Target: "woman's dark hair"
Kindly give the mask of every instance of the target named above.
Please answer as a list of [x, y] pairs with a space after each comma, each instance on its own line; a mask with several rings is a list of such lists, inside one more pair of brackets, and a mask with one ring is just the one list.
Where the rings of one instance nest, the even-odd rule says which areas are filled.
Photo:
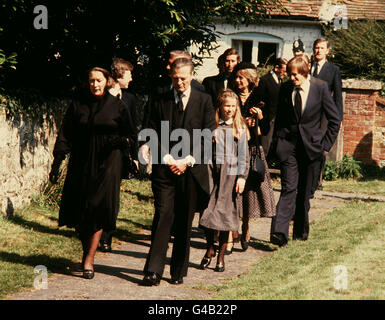
[[89, 70], [88, 75], [92, 72], [94, 71], [98, 71], [102, 73], [106, 79], [107, 81], [110, 77], [110, 75], [109, 71], [103, 68], [99, 67], [94, 67]]

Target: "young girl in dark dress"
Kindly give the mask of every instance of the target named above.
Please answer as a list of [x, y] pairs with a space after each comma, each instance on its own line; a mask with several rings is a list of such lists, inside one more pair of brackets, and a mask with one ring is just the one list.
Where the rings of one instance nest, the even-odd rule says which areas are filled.
[[248, 132], [247, 127], [241, 115], [238, 97], [232, 90], [228, 89], [221, 92], [218, 97], [218, 107], [216, 110], [216, 116], [217, 128], [215, 132], [213, 151], [213, 164], [209, 166], [209, 174], [212, 187], [208, 206], [202, 214], [200, 221], [200, 225], [204, 228], [207, 242], [207, 251], [200, 265], [202, 269], [207, 268], [215, 255], [214, 242], [214, 236], [217, 230], [219, 230], [219, 251], [215, 271], [223, 272], [225, 268], [224, 263], [224, 255], [230, 231], [238, 231], [239, 225], [239, 213], [238, 206], [245, 184], [249, 169]]
[[67, 111], [57, 137], [53, 152], [54, 158], [50, 174], [51, 183], [56, 183], [61, 162], [69, 153], [69, 160], [67, 174], [63, 189], [59, 215], [59, 226], [75, 227], [82, 243], [83, 253], [82, 262], [84, 278], [90, 279], [94, 278], [94, 256], [103, 230], [114, 230], [119, 209], [120, 188], [122, 168], [122, 151], [130, 147], [132, 142], [130, 137], [135, 129], [132, 122], [127, 109], [123, 102], [109, 94], [106, 88], [109, 75], [107, 70], [96, 67], [89, 72], [89, 79], [90, 93], [73, 102]]

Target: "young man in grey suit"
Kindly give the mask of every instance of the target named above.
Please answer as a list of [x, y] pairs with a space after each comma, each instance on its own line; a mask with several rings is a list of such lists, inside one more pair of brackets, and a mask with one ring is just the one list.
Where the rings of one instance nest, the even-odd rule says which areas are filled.
[[[313, 46], [313, 51], [314, 61], [311, 68], [311, 75], [316, 78], [326, 81], [329, 89], [339, 113], [342, 121], [343, 115], [342, 88], [342, 84], [340, 71], [339, 67], [327, 61], [327, 56], [330, 50], [328, 40], [324, 38], [320, 38], [315, 40]], [[317, 182], [316, 188], [322, 190], [322, 173], [325, 167], [327, 153], [325, 155], [322, 159], [320, 166], [320, 176]], [[321, 126], [324, 133], [326, 131], [327, 119], [323, 116]]]
[[[309, 75], [309, 66], [307, 60], [298, 55], [289, 61], [287, 68], [290, 80], [281, 86], [279, 97], [275, 127], [275, 133], [277, 138], [276, 153], [281, 165], [281, 193], [277, 208], [276, 217], [272, 220], [271, 237], [271, 242], [280, 246], [285, 245], [288, 240], [289, 223], [294, 215], [293, 239], [307, 240], [309, 233], [309, 221], [308, 214], [310, 207], [310, 199], [314, 192], [314, 180], [318, 178], [320, 162], [324, 153], [329, 151], [335, 140], [339, 130], [341, 119], [340, 115], [331, 96], [326, 83]], [[321, 129], [321, 114], [325, 114], [327, 121], [327, 129], [324, 134]]]
[[[193, 139], [193, 131], [207, 129], [210, 133], [216, 128], [215, 115], [210, 95], [197, 90], [191, 86], [193, 75], [193, 65], [190, 59], [184, 58], [178, 58], [172, 63], [170, 76], [173, 84], [173, 89], [158, 95], [156, 99], [151, 100], [151, 109], [148, 127], [156, 132], [158, 137], [155, 148], [158, 152], [149, 149], [149, 142], [140, 147], [140, 157], [148, 161], [150, 150], [152, 158], [152, 188], [154, 195], [155, 212], [152, 226], [151, 245], [144, 269], [144, 275], [143, 284], [149, 286], [159, 285], [164, 270], [169, 239], [172, 225], [175, 224], [173, 248], [170, 265], [171, 284], [181, 284], [188, 271], [191, 230], [194, 213], [200, 211], [202, 206], [207, 204], [209, 193], [209, 184], [207, 167], [204, 163], [203, 158], [207, 152], [204, 148], [205, 143], [211, 147], [212, 136], [208, 136], [208, 142], [203, 139]], [[179, 143], [169, 135], [177, 129], [183, 129], [189, 138], [183, 155], [175, 154], [174, 149]], [[199, 144], [201, 159], [195, 152]], [[169, 127], [169, 134], [165, 133], [165, 122]]]

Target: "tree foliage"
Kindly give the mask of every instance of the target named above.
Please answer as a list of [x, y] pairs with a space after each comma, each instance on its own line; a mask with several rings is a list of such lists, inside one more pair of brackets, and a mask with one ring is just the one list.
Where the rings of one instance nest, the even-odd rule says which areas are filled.
[[385, 23], [373, 20], [367, 21], [357, 21], [349, 22], [348, 29], [341, 29], [334, 31], [330, 29], [325, 29], [325, 34], [328, 38], [332, 46], [333, 62], [340, 66], [342, 76], [346, 78], [358, 78], [385, 82]]
[[[58, 93], [66, 92], [81, 81], [86, 69], [96, 65], [109, 67], [112, 56], [120, 56], [136, 64], [134, 72], [135, 83], [143, 90], [163, 73], [167, 51], [174, 49], [185, 49], [193, 43], [200, 47], [200, 54], [207, 55], [215, 46], [215, 41], [219, 35], [215, 28], [215, 21], [219, 18], [234, 25], [241, 24], [257, 23], [268, 17], [271, 8], [284, 10], [279, 0], [130, 0], [123, 1], [81, 0], [52, 1], [42, 0], [3, 0], [0, 6], [0, 26], [3, 30], [0, 34], [0, 45], [3, 50], [17, 53], [17, 66], [16, 71], [8, 69], [1, 72], [7, 77], [0, 86], [17, 87], [35, 87]], [[36, 5], [45, 5], [48, 10], [48, 29], [35, 29], [33, 23], [37, 15], [32, 12]]]

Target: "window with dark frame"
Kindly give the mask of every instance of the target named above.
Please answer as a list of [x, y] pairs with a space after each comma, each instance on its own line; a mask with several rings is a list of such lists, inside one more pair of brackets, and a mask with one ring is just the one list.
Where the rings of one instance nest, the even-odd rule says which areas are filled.
[[278, 43], [274, 43], [268, 42], [270, 43], [264, 42], [259, 42], [258, 45], [258, 60], [259, 64], [257, 65], [261, 66], [266, 65], [264, 64], [270, 65], [275, 61], [277, 57]]

